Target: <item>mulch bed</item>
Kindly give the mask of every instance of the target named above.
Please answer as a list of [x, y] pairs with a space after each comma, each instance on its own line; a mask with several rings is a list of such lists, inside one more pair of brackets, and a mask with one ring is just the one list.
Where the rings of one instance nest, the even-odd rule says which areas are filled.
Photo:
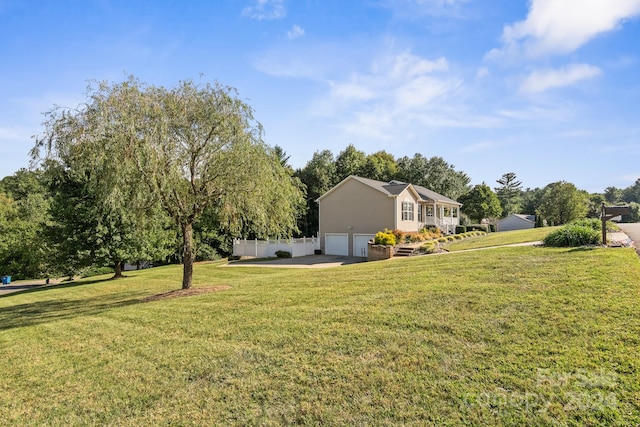
[[160, 294], [150, 296], [143, 299], [142, 301], [153, 301], [174, 298], [186, 297], [191, 296], [209, 293], [222, 291], [227, 290], [231, 288], [231, 286], [223, 285], [218, 286], [202, 287], [194, 287], [187, 289], [180, 289], [167, 292]]

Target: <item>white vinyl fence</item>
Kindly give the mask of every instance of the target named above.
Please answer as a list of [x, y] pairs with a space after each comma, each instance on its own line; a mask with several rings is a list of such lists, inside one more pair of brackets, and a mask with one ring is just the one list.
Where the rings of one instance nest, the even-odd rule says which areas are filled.
[[275, 253], [280, 250], [290, 252], [292, 257], [297, 257], [309, 255], [313, 255], [315, 251], [320, 249], [320, 240], [316, 237], [304, 237], [299, 239], [279, 240], [246, 240], [235, 239], [233, 245], [233, 256], [248, 256], [261, 258], [276, 257]]

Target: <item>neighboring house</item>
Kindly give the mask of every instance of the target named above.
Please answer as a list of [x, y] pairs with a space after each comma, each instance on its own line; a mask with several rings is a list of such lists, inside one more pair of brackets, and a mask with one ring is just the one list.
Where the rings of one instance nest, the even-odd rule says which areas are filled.
[[460, 208], [462, 204], [423, 187], [397, 181], [383, 182], [351, 175], [317, 199], [319, 206], [319, 235], [322, 251], [326, 254], [354, 256], [367, 256], [367, 242], [373, 238], [378, 231], [398, 229], [407, 232], [414, 232], [429, 226], [437, 226], [445, 233], [454, 233], [460, 219]]
[[510, 214], [510, 215], [498, 221], [497, 226], [497, 231], [505, 231], [527, 229], [535, 228], [536, 216], [534, 215], [514, 214]]

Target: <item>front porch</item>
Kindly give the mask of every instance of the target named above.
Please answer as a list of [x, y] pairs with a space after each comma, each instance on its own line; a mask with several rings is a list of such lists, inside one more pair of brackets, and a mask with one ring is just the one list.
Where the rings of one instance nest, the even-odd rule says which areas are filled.
[[434, 226], [440, 228], [444, 234], [455, 234], [455, 228], [460, 224], [459, 213], [459, 207], [454, 205], [450, 205], [434, 203], [420, 203], [418, 207], [418, 220], [420, 224], [420, 228], [425, 228]]

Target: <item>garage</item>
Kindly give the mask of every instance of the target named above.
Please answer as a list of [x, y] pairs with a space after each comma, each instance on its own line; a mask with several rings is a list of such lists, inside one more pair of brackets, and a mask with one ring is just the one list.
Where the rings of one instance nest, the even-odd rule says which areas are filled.
[[361, 257], [366, 258], [368, 255], [368, 242], [373, 239], [374, 239], [375, 235], [373, 234], [354, 234], [353, 238], [354, 240], [354, 246], [353, 244], [354, 249], [353, 256]]
[[325, 254], [330, 255], [339, 255], [348, 256], [349, 254], [348, 233], [325, 233]]

